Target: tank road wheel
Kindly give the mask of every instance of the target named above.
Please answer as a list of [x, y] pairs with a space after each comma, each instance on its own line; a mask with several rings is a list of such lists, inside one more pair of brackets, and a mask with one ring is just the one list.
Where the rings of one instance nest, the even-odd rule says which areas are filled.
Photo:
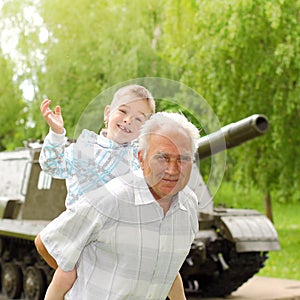
[[2, 286], [5, 293], [9, 299], [15, 299], [20, 298], [22, 290], [22, 274], [21, 270], [18, 266], [13, 264], [14, 263], [9, 262], [4, 264], [3, 267], [1, 276]]
[[34, 267], [30, 266], [31, 267], [27, 267], [25, 271], [23, 285], [26, 298], [26, 299], [35, 300], [40, 300], [44, 299], [45, 290], [46, 286], [44, 278], [42, 271]]

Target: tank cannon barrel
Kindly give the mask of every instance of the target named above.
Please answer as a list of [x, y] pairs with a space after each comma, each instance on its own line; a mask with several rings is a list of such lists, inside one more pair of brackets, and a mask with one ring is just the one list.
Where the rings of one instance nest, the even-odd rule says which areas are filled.
[[229, 124], [223, 127], [219, 130], [203, 137], [199, 139], [198, 144], [198, 156], [200, 160], [213, 155], [226, 149], [232, 148], [237, 146], [247, 141], [255, 138], [264, 134], [268, 131], [269, 126], [269, 122], [266, 116], [259, 114], [255, 114], [239, 121]]

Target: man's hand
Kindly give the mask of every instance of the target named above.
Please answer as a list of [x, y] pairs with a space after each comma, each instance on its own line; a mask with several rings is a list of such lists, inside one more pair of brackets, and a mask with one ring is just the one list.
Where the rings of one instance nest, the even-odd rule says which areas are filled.
[[52, 130], [54, 132], [60, 134], [64, 132], [64, 124], [63, 119], [61, 114], [61, 110], [60, 106], [56, 106], [55, 108], [55, 112], [53, 112], [50, 108], [51, 100], [47, 99], [46, 99], [41, 103], [40, 108], [44, 118]]

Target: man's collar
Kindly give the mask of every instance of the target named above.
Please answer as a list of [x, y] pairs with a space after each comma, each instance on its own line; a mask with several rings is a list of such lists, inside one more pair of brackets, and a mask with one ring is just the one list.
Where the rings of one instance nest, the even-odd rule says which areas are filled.
[[135, 199], [135, 205], [143, 205], [147, 204], [152, 203], [155, 201], [156, 201], [151, 192], [144, 178], [141, 168], [133, 173], [133, 176], [135, 176], [135, 180], [133, 180], [134, 184], [136, 184], [138, 188], [134, 189]]
[[[146, 205], [152, 203], [154, 203], [156, 200], [150, 191], [150, 190], [143, 176], [142, 170], [137, 170], [139, 171], [134, 172], [134, 176], [138, 176], [136, 177], [140, 180], [136, 180], [136, 181], [138, 185], [138, 189], [135, 189], [135, 205]], [[173, 196], [172, 206], [176, 205], [177, 202], [178, 204], [180, 209], [187, 211], [186, 205], [186, 201], [187, 201], [186, 197], [186, 193], [182, 191], [177, 194], [177, 195]]]

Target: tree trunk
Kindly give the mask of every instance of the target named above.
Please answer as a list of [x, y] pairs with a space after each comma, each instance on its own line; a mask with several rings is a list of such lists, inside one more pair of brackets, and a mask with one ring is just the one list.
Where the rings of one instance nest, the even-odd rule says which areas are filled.
[[266, 215], [272, 223], [274, 223], [273, 220], [272, 207], [271, 202], [271, 198], [270, 191], [267, 191], [266, 195], [265, 196], [265, 201]]

